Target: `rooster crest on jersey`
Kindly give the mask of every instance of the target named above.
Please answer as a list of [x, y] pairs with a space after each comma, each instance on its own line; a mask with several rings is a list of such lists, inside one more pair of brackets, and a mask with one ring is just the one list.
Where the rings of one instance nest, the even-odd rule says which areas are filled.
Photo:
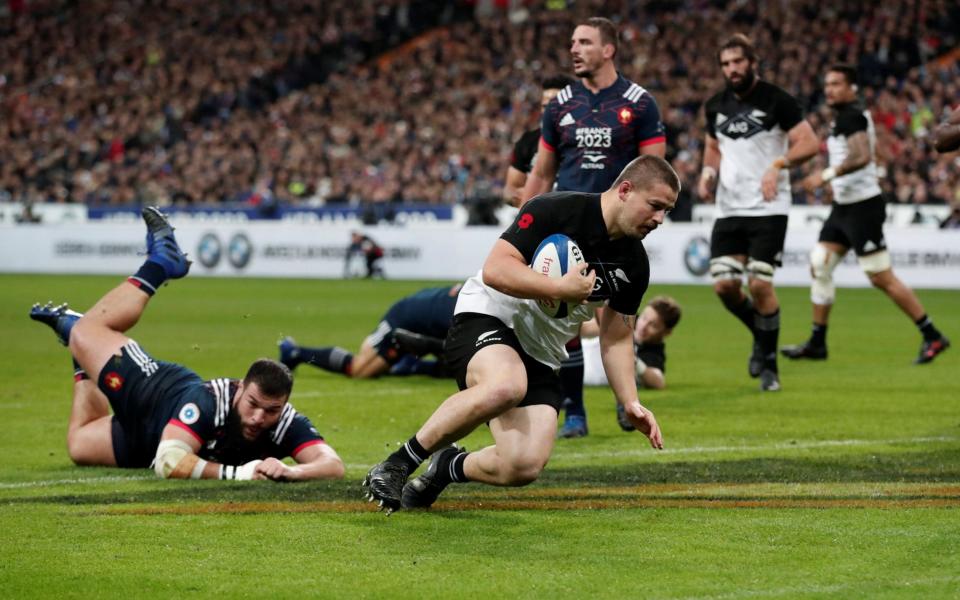
[[[544, 239], [535, 251], [531, 267], [535, 271], [549, 277], [559, 278], [566, 274], [569, 270], [584, 262], [584, 258], [578, 245], [568, 236], [561, 234], [553, 234]], [[569, 315], [569, 308], [567, 303], [555, 300], [540, 299], [536, 301], [540, 309], [549, 316], [556, 318], [563, 318]]]

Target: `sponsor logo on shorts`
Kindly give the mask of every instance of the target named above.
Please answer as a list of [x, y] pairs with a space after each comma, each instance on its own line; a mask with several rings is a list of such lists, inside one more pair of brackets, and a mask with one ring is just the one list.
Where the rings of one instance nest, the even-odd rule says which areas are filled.
[[104, 378], [105, 385], [112, 391], [119, 391], [122, 387], [124, 383], [124, 379], [119, 373], [115, 372], [108, 372]]
[[197, 405], [193, 403], [188, 403], [182, 407], [179, 413], [178, 420], [187, 425], [191, 425], [197, 422], [200, 416], [200, 411]]
[[491, 330], [478, 335], [475, 346], [478, 347], [486, 343], [497, 341], [502, 341], [502, 337], [489, 337], [499, 332], [497, 330]]

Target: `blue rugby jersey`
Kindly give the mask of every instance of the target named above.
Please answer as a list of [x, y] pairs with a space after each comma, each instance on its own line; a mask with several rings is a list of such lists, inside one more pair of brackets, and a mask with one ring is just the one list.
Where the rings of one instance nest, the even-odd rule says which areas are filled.
[[650, 92], [620, 75], [614, 84], [594, 94], [579, 81], [563, 89], [544, 111], [541, 126], [541, 146], [558, 155], [558, 170], [556, 180], [556, 191], [574, 191], [599, 193], [608, 189], [626, 165], [640, 154], [641, 147], [666, 141], [665, 132], [656, 101]]

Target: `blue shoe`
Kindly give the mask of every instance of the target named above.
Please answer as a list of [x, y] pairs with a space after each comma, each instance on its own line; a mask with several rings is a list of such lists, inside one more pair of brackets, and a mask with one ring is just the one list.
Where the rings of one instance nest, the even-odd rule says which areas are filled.
[[281, 339], [278, 343], [280, 354], [279, 361], [286, 366], [292, 371], [302, 362], [300, 358], [300, 350], [295, 341], [292, 337], [287, 336]]
[[48, 325], [56, 334], [59, 342], [64, 346], [68, 346], [70, 333], [74, 324], [84, 315], [75, 311], [69, 309], [66, 303], [54, 307], [51, 301], [41, 306], [38, 302], [31, 307], [30, 316], [31, 319]]
[[147, 227], [146, 243], [147, 247], [147, 260], [156, 263], [162, 267], [168, 279], [176, 279], [184, 277], [189, 271], [191, 263], [180, 248], [174, 236], [174, 229], [170, 224], [166, 216], [156, 207], [144, 207], [141, 212]]
[[577, 415], [568, 415], [565, 419], [564, 424], [558, 433], [556, 437], [568, 439], [584, 437], [588, 435], [588, 430], [585, 416]]

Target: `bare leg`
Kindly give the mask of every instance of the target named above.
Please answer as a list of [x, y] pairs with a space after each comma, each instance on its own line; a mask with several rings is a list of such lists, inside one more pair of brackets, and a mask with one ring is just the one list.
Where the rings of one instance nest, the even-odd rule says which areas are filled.
[[464, 472], [468, 480], [502, 486], [523, 486], [535, 481], [547, 463], [554, 445], [557, 412], [551, 407], [544, 404], [514, 408], [490, 421], [490, 428], [496, 443], [479, 451], [468, 454], [464, 462]]
[[828, 325], [829, 317], [831, 311], [832, 305], [814, 304], [812, 305], [813, 323], [819, 325]]
[[146, 307], [151, 296], [135, 285], [128, 282], [124, 282], [106, 294], [76, 323], [70, 337], [70, 351], [86, 372], [94, 378], [98, 376], [104, 364], [121, 349], [130, 339], [123, 333], [135, 325]]
[[106, 397], [98, 389], [93, 380], [83, 379], [75, 382], [73, 402], [68, 427], [67, 441], [69, 457], [76, 465], [93, 465], [116, 466], [112, 441], [112, 418]]
[[[486, 347], [475, 354], [468, 366], [466, 383], [468, 388], [451, 396], [441, 404], [416, 434], [416, 438], [425, 449], [434, 451], [467, 435], [480, 425], [515, 407], [526, 395], [526, 371], [520, 356], [511, 347], [499, 344]], [[553, 418], [551, 436], [555, 434], [556, 424]]]
[[377, 377], [389, 371], [390, 365], [384, 358], [380, 356], [376, 349], [366, 341], [364, 341], [359, 351], [352, 359], [349, 376], [352, 378], [361, 379]]
[[891, 268], [884, 271], [868, 275], [873, 285], [884, 292], [914, 323], [925, 314], [925, 310], [912, 289], [908, 287], [893, 273]]

